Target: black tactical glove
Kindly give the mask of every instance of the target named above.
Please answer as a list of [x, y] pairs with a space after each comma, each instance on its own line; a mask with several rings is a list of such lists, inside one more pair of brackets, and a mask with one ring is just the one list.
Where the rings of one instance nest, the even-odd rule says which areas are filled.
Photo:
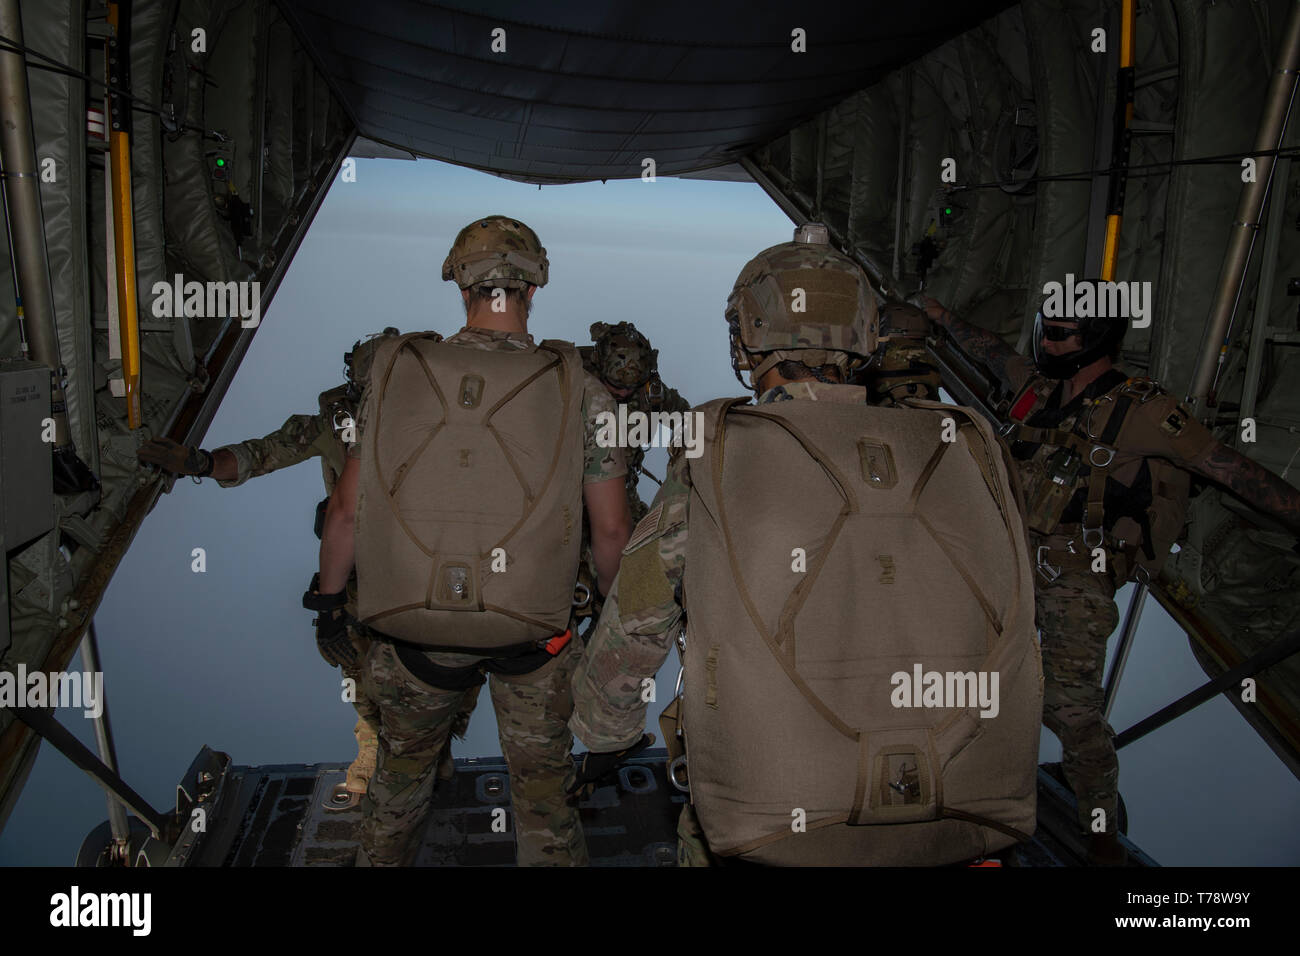
[[654, 744], [656, 738], [651, 734], [644, 734], [637, 742], [621, 750], [604, 752], [586, 752], [580, 762], [575, 782], [566, 792], [571, 795], [583, 793], [589, 788], [594, 788], [602, 779], [617, 770], [620, 765], [641, 751]]
[[320, 612], [315, 620], [318, 649], [323, 659], [331, 666], [350, 668], [357, 664], [358, 656], [348, 634], [348, 629], [351, 619], [344, 609], [347, 599], [346, 589], [333, 594], [321, 594], [317, 589], [320, 575], [314, 575], [310, 589], [303, 596], [303, 608]]
[[138, 459], [142, 462], [154, 465], [173, 474], [203, 477], [211, 476], [214, 465], [213, 455], [205, 450], [180, 444], [168, 438], [148, 440], [137, 451]]
[[338, 609], [331, 612], [322, 612], [316, 620], [317, 629], [316, 638], [319, 651], [322, 657], [329, 665], [347, 669], [357, 666], [358, 656], [348, 634], [349, 616], [344, 610]]

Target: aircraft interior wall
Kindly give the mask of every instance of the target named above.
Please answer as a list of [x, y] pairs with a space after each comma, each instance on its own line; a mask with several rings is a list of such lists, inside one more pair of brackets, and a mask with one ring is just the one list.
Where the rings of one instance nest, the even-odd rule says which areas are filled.
[[[78, 0], [25, 0], [21, 3], [37, 160], [42, 166], [41, 197], [62, 365], [67, 369], [69, 426], [79, 455], [100, 478], [100, 492], [54, 497], [56, 529], [30, 542], [6, 542], [11, 622], [11, 646], [0, 649], [5, 666], [59, 671], [70, 658], [132, 534], [164, 486], [161, 477], [143, 477], [134, 454], [143, 433], [197, 444], [256, 328], [228, 315], [176, 314], [158, 305], [155, 284], [181, 282], [259, 283], [262, 313], [354, 135], [352, 120], [271, 0], [142, 2], [130, 4], [131, 195], [139, 324], [141, 431], [131, 429], [120, 385], [123, 369], [109, 315], [116, 310], [116, 275], [109, 265], [107, 143], [87, 129], [86, 108], [104, 110], [106, 5]], [[0, 794], [21, 783], [19, 769], [28, 765], [37, 738], [0, 709]], [[22, 356], [7, 230], [0, 230], [0, 358]]]

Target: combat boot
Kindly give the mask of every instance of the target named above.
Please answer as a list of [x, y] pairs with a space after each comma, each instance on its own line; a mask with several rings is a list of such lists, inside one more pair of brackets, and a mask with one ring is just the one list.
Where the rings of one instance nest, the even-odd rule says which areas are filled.
[[359, 718], [354, 730], [358, 746], [357, 756], [348, 768], [345, 785], [346, 789], [349, 793], [363, 794], [367, 791], [368, 782], [374, 772], [377, 759], [378, 738], [375, 728], [363, 718]]

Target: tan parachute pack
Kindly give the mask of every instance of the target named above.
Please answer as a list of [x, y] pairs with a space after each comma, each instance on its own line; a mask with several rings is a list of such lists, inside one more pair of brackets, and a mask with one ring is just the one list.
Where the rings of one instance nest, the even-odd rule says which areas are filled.
[[364, 408], [356, 544], [360, 620], [379, 631], [419, 645], [486, 652], [514, 651], [564, 632], [568, 626], [581, 541], [583, 448], [582, 373], [577, 349], [570, 343], [545, 340], [534, 350], [481, 350], [438, 341], [432, 334], [413, 334], [382, 344], [376, 353]]
[[[938, 865], [979, 857], [1028, 837], [1035, 828], [1037, 759], [1042, 683], [1026, 537], [1004, 448], [984, 421], [956, 407], [927, 402], [913, 409], [793, 401], [741, 408], [735, 398], [705, 404], [705, 453], [690, 463], [692, 488], [684, 596], [687, 618], [683, 722], [691, 797], [713, 852], [769, 864]], [[921, 700], [954, 706], [906, 706], [920, 667]], [[990, 694], [986, 717], [978, 700], [981, 671]], [[932, 697], [936, 672], [948, 697]]]

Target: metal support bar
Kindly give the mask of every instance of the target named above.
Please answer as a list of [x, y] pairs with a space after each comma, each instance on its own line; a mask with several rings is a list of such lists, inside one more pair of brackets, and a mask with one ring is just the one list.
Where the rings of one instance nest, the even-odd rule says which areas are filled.
[[[110, 771], [116, 773], [118, 768], [106, 700], [102, 699], [98, 702], [100, 713], [98, 717], [93, 718], [97, 747], [101, 760]], [[124, 805], [110, 792], [107, 796], [110, 826], [116, 844], [124, 849], [129, 838], [130, 830]], [[81, 651], [83, 670], [89, 674], [103, 673], [98, 653], [96, 629], [92, 621], [82, 642]], [[106, 696], [101, 684], [101, 695]]]
[[809, 221], [809, 217], [782, 191], [775, 184], [762, 168], [748, 155], [740, 158], [739, 164], [791, 220], [797, 227]]
[[[893, 281], [879, 263], [855, 246], [849, 244], [844, 237], [827, 224], [831, 236], [835, 243], [863, 269], [877, 291], [887, 300], [897, 300], [901, 298], [894, 285]], [[744, 156], [739, 161], [741, 166], [796, 225], [801, 225], [811, 220], [809, 215], [801, 209], [793, 199], [780, 189], [750, 156]]]
[[1119, 247], [1119, 234], [1121, 228], [1131, 144], [1131, 127], [1134, 105], [1134, 64], [1136, 0], [1121, 0], [1121, 41], [1119, 70], [1117, 76], [1114, 127], [1107, 198], [1105, 241], [1102, 257], [1100, 278], [1105, 281], [1113, 281], [1116, 277]]
[[1011, 395], [1006, 394], [999, 381], [985, 365], [972, 359], [958, 347], [946, 329], [936, 325], [925, 341], [926, 352], [931, 362], [939, 371], [943, 384], [960, 404], [974, 408], [982, 414], [999, 433], [1007, 421]]
[[[1120, 51], [1115, 45], [1109, 45], [1097, 70], [1097, 85], [1093, 145], [1093, 167], [1097, 170], [1105, 170], [1109, 165], [1114, 152], [1114, 110], [1109, 97], [1109, 78], [1117, 74]], [[1085, 277], [1100, 277], [1104, 252], [1109, 176], [1103, 172], [1093, 174], [1090, 190], [1089, 206], [1086, 218], [1087, 228], [1083, 273]], [[1104, 25], [1108, 36], [1113, 36], [1118, 32], [1115, 28], [1116, 13], [1112, 11], [1106, 18]]]
[[[1241, 418], [1254, 417], [1265, 349], [1269, 335], [1271, 303], [1281, 235], [1285, 225], [1285, 201], [1291, 163], [1290, 158], [1283, 158], [1278, 165], [1275, 180], [1270, 197], [1263, 259], [1259, 282], [1259, 288], [1252, 326], [1240, 413]], [[1235, 429], [1237, 437], [1235, 444], [1240, 445], [1240, 431]]]
[[[1255, 181], [1243, 184], [1225, 252], [1214, 300], [1207, 318], [1198, 363], [1186, 394], [1187, 400], [1199, 417], [1227, 352], [1227, 340], [1245, 277], [1264, 201], [1275, 166], [1273, 154], [1266, 153], [1256, 157]], [[1255, 141], [1256, 152], [1275, 150], [1282, 144], [1296, 87], [1297, 71], [1300, 66], [1300, 0], [1292, 0], [1289, 17], [1283, 35]]]
[[893, 258], [893, 277], [901, 283], [902, 271], [902, 252], [905, 188], [907, 169], [907, 149], [910, 130], [911, 107], [912, 71], [910, 65], [902, 68], [902, 112], [899, 128], [899, 144], [895, 203], [896, 207]]
[[[29, 348], [29, 357], [52, 369], [51, 407], [55, 430], [55, 452], [66, 449], [71, 443], [62, 378], [59, 372], [62, 365], [55, 321], [52, 283], [48, 263], [25, 55], [10, 49], [0, 51], [0, 131], [0, 158], [5, 206], [10, 226], [16, 273], [19, 310]], [[25, 45], [19, 0], [0, 0], [0, 34], [18, 46]]]
[[815, 197], [813, 211], [813, 216], [816, 221], [824, 221], [823, 207], [824, 185], [824, 174], [826, 153], [827, 123], [826, 115], [823, 111], [818, 117], [818, 134], [816, 150], [816, 162]]
[[115, 795], [122, 803], [148, 825], [155, 838], [165, 840], [169, 837], [169, 818], [154, 809], [113, 771], [97, 758], [66, 728], [54, 718], [52, 711], [40, 708], [15, 707], [10, 709], [18, 719], [55, 747], [75, 765], [84, 771], [111, 795]]
[[1103, 718], [1108, 720], [1112, 709], [1118, 685], [1122, 677], [1139, 623], [1148, 593], [1147, 584], [1135, 581], [1134, 587], [1124, 620], [1121, 634], [1104, 687]]
[[1236, 685], [1242, 680], [1259, 672], [1300, 651], [1300, 629], [1269, 644], [1262, 650], [1235, 667], [1146, 718], [1124, 731], [1115, 738], [1114, 744], [1116, 751], [1135, 741], [1193, 709], [1218, 694]]

